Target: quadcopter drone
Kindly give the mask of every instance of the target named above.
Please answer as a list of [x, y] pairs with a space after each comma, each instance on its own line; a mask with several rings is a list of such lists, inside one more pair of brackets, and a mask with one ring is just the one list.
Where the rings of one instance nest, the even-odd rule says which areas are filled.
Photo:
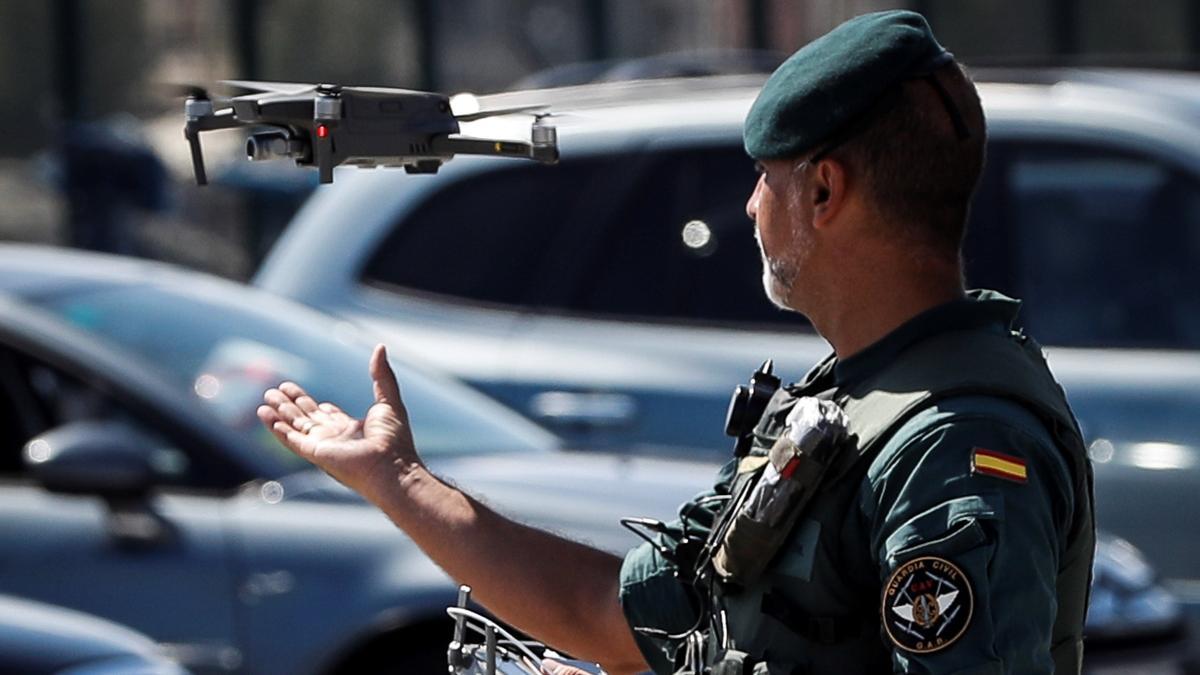
[[[541, 661], [544, 657], [598, 675], [604, 675], [596, 664], [573, 660], [556, 654], [537, 642], [519, 640], [496, 622], [468, 608], [471, 590], [469, 586], [460, 586], [456, 607], [447, 608], [447, 612], [455, 621], [454, 637], [448, 648], [448, 672], [452, 675], [542, 675]], [[483, 644], [466, 642], [468, 629], [484, 639]]]
[[[408, 173], [435, 173], [442, 164], [457, 154], [487, 155], [530, 159], [549, 165], [558, 162], [557, 134], [544, 113], [533, 113], [543, 106], [525, 106], [454, 115], [449, 98], [442, 94], [402, 89], [315, 84], [244, 81], [224, 81], [225, 85], [252, 92], [216, 102], [202, 87], [187, 87], [185, 136], [189, 143], [197, 184], [208, 184], [199, 139], [200, 132], [245, 126], [266, 128], [249, 135], [245, 151], [252, 161], [291, 157], [300, 166], [317, 166], [321, 183], [332, 183], [333, 167], [343, 164], [362, 166], [403, 166]], [[466, 137], [459, 135], [461, 122], [521, 112], [534, 114], [530, 142]]]

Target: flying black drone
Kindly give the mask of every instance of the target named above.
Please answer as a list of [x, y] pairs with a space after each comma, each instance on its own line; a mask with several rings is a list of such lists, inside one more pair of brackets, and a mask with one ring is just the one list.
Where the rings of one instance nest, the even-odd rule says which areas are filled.
[[187, 88], [185, 136], [189, 143], [197, 184], [205, 185], [207, 180], [199, 138], [200, 132], [246, 126], [267, 128], [249, 136], [246, 147], [249, 160], [291, 158], [300, 166], [318, 166], [320, 183], [332, 183], [333, 167], [343, 164], [362, 166], [403, 166], [408, 173], [435, 173], [442, 164], [457, 154], [488, 155], [531, 159], [548, 165], [558, 161], [557, 133], [544, 114], [534, 114], [530, 142], [461, 137], [459, 124], [492, 116], [535, 111], [539, 106], [484, 110], [468, 114], [454, 115], [447, 95], [402, 89], [314, 84], [243, 81], [224, 81], [225, 85], [253, 92], [215, 102], [203, 88]]

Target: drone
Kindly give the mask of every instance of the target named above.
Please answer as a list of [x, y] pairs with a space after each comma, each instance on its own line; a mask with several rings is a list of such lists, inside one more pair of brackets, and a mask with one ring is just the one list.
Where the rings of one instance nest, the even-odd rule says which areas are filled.
[[[246, 153], [251, 161], [290, 158], [299, 166], [317, 166], [320, 183], [332, 183], [334, 167], [343, 164], [365, 167], [402, 166], [411, 174], [435, 173], [444, 162], [459, 154], [483, 155], [531, 159], [544, 164], [555, 164], [559, 158], [556, 128], [548, 123], [548, 113], [533, 113], [545, 107], [535, 105], [485, 110], [455, 115], [448, 96], [436, 93], [393, 88], [230, 80], [221, 84], [252, 92], [227, 99], [213, 99], [203, 87], [186, 87], [184, 134], [189, 144], [197, 184], [208, 184], [199, 136], [202, 132], [247, 126], [261, 128], [247, 138]], [[460, 136], [460, 123], [521, 112], [534, 114], [529, 142]]]
[[[471, 589], [466, 585], [460, 586], [456, 606], [447, 609], [455, 624], [453, 639], [448, 648], [448, 672], [452, 675], [542, 675], [541, 663], [544, 658], [575, 667], [588, 673], [604, 675], [603, 671], [595, 664], [567, 658], [553, 652], [538, 642], [518, 639], [495, 621], [469, 608]], [[468, 641], [468, 630], [483, 639], [483, 644]]]

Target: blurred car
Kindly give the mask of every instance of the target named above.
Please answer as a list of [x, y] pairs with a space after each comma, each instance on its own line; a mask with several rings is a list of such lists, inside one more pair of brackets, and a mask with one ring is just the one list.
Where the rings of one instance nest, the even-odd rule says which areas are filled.
[[[366, 365], [374, 341], [344, 322], [242, 285], [153, 263], [16, 245], [0, 245], [0, 551], [0, 591], [105, 617], [148, 634], [194, 672], [299, 673], [441, 672], [449, 633], [444, 608], [454, 603], [456, 588], [385, 516], [280, 446], [254, 417], [263, 390], [287, 378], [304, 383], [317, 396], [363, 413], [373, 400]], [[418, 445], [431, 466], [512, 517], [620, 552], [638, 541], [617, 522], [630, 514], [668, 519], [683, 500], [711, 479], [711, 465], [565, 453], [556, 437], [466, 386], [396, 361]]]
[[[254, 280], [258, 286], [377, 329], [426, 363], [451, 373], [562, 435], [572, 447], [713, 458], [729, 452], [722, 428], [730, 391], [768, 357], [786, 379], [796, 379], [829, 350], [799, 315], [778, 311], [762, 296], [759, 254], [743, 207], [756, 178], [741, 145], [741, 121], [763, 80], [745, 76], [606, 84], [494, 95], [485, 107], [544, 102], [557, 112], [562, 164], [548, 168], [484, 158], [456, 158], [433, 177], [348, 169], [317, 191], [278, 242]], [[1200, 278], [1200, 74], [1080, 69], [977, 73], [989, 123], [989, 159], [972, 215], [965, 251], [968, 282], [1025, 298], [1020, 320], [1047, 350], [1095, 452], [1099, 524], [1142, 549], [1178, 594], [1200, 613], [1200, 541], [1167, 514], [1200, 509], [1200, 295], [1190, 292]], [[477, 131], [489, 135], [525, 129], [527, 120], [491, 119]]]
[[[262, 390], [285, 378], [303, 382], [317, 396], [362, 411], [372, 402], [365, 366], [373, 341], [348, 324], [248, 287], [150, 262], [0, 244], [0, 522], [0, 591], [83, 610], [135, 627], [164, 644], [172, 655], [197, 672], [305, 673], [442, 672], [449, 633], [443, 610], [455, 600], [455, 586], [380, 513], [282, 448], [258, 423], [253, 412]], [[505, 514], [619, 553], [637, 541], [617, 525], [619, 517], [636, 515], [667, 519], [684, 499], [711, 483], [712, 464], [561, 451], [557, 438], [467, 387], [396, 361], [417, 442], [432, 466]], [[1155, 664], [1181, 662], [1179, 607], [1131, 546], [1107, 536], [1096, 563], [1093, 611], [1088, 620], [1105, 663], [1146, 663], [1141, 649], [1130, 652], [1128, 640], [1153, 642]]]
[[186, 671], [163, 655], [158, 645], [145, 636], [122, 626], [82, 613], [0, 594], [0, 672], [25, 675], [49, 675], [56, 672], [65, 675], [186, 675]]

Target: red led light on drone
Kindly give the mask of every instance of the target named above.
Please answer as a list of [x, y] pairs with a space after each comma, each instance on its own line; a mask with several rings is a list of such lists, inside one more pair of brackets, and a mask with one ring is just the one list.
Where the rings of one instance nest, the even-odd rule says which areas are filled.
[[328, 128], [324, 125], [318, 125], [316, 130], [318, 138], [326, 138], [328, 135]]

